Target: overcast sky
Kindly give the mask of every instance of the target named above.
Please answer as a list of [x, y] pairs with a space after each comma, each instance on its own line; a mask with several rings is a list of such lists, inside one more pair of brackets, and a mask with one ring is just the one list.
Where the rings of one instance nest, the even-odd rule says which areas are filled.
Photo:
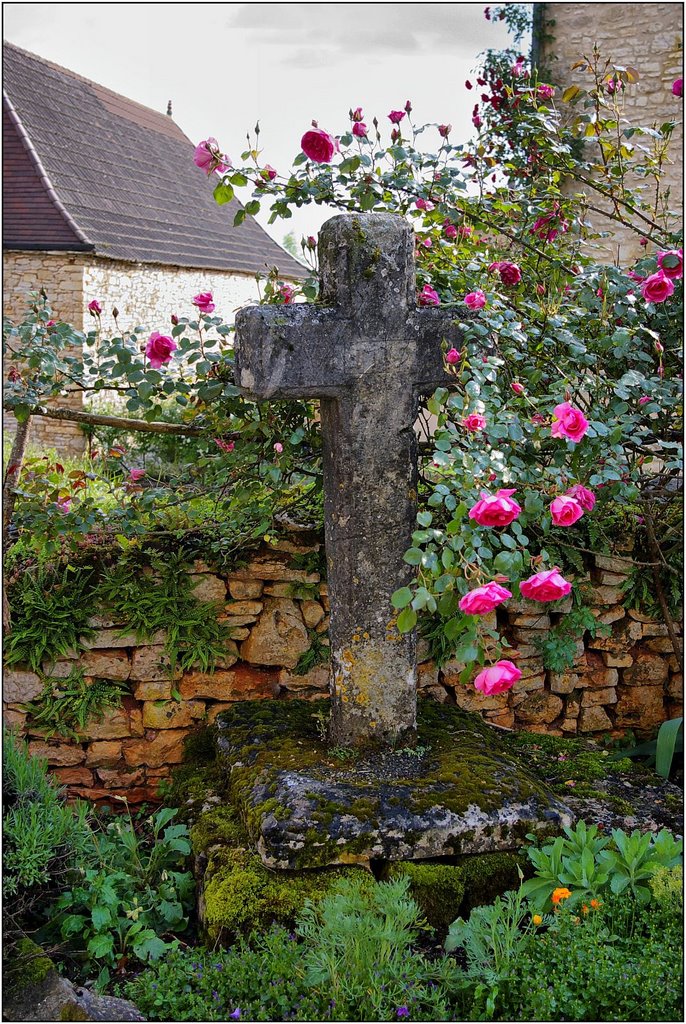
[[[332, 134], [341, 134], [348, 125], [348, 109], [362, 105], [368, 124], [374, 115], [387, 124], [386, 114], [412, 100], [414, 122], [433, 121], [453, 124], [455, 141], [471, 135], [470, 117], [475, 95], [464, 87], [481, 50], [508, 44], [504, 26], [484, 20], [484, 3], [161, 3], [4, 3], [4, 38], [150, 107], [164, 112], [171, 98], [174, 119], [194, 143], [213, 135], [236, 163], [245, 147], [245, 133], [260, 121], [263, 159], [283, 173], [299, 151], [299, 140], [313, 118]], [[279, 242], [291, 227], [299, 235], [315, 234], [328, 212], [309, 206], [287, 221], [279, 221], [268, 229]], [[257, 217], [266, 226], [267, 214]]]

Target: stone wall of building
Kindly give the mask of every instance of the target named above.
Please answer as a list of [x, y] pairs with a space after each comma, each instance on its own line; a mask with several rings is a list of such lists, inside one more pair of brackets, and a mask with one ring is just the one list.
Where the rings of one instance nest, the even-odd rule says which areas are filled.
[[[683, 101], [672, 95], [672, 83], [683, 76], [683, 5], [674, 3], [544, 3], [540, 6], [539, 66], [550, 70], [550, 80], [563, 87], [576, 83], [588, 87], [590, 76], [580, 70], [570, 71], [571, 66], [583, 55], [590, 55], [596, 42], [603, 57], [612, 59], [615, 64], [634, 67], [640, 74], [639, 82], [625, 89], [621, 97], [622, 115], [629, 123], [647, 127], [673, 120], [677, 122], [670, 151], [671, 158], [664, 170], [663, 184], [671, 188], [671, 208], [677, 214], [683, 213]], [[591, 212], [589, 219], [601, 230], [611, 230], [611, 238], [604, 243], [605, 255], [622, 266], [629, 266], [643, 251], [639, 244], [640, 236]], [[642, 144], [649, 140], [635, 140]]]
[[[160, 783], [183, 758], [185, 737], [236, 701], [297, 698], [312, 699], [328, 696], [328, 664], [323, 662], [298, 675], [298, 664], [316, 635], [326, 649], [329, 605], [326, 586], [317, 573], [293, 567], [292, 556], [318, 550], [319, 545], [287, 541], [259, 551], [246, 566], [225, 576], [196, 561], [193, 571], [198, 598], [224, 604], [222, 618], [233, 630], [224, 657], [212, 673], [176, 670], [172, 679], [165, 658], [163, 633], [143, 645], [132, 634], [122, 635], [123, 625], [100, 613], [91, 620], [97, 632], [80, 656], [43, 666], [46, 675], [65, 678], [77, 664], [87, 678], [126, 681], [131, 689], [120, 708], [89, 724], [79, 743], [44, 737], [27, 720], [23, 705], [39, 696], [44, 684], [37, 674], [18, 667], [5, 672], [4, 712], [7, 723], [29, 735], [31, 751], [46, 758], [56, 776], [76, 796], [102, 800], [125, 794], [133, 803], [154, 798]], [[564, 613], [562, 604], [553, 614], [541, 603], [509, 601], [505, 612], [492, 622], [515, 645], [522, 678], [510, 692], [488, 698], [457, 679], [462, 666], [449, 662], [439, 672], [425, 648], [420, 655], [418, 695], [480, 713], [492, 725], [563, 736], [620, 736], [628, 729], [647, 734], [664, 720], [682, 714], [683, 680], [664, 625], [640, 614], [623, 610], [619, 587], [632, 563], [598, 556], [589, 579], [589, 599], [600, 622], [611, 624], [611, 635], [579, 643], [573, 669], [558, 674], [545, 669], [535, 643]]]

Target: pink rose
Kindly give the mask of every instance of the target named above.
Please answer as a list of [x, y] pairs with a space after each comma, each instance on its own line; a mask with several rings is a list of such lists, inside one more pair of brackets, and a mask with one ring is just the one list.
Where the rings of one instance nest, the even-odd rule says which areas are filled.
[[97, 316], [101, 314], [102, 310], [101, 306], [97, 300], [93, 300], [88, 303], [88, 309], [92, 315]]
[[326, 163], [330, 162], [333, 156], [334, 152], [339, 151], [339, 145], [336, 139], [326, 132], [318, 128], [313, 128], [306, 132], [301, 139], [301, 149], [309, 159], [319, 163]]
[[418, 303], [422, 306], [436, 306], [440, 305], [440, 299], [438, 294], [432, 287], [427, 284], [423, 288], [418, 297]]
[[470, 310], [481, 310], [486, 304], [486, 297], [483, 291], [478, 289], [465, 295], [464, 301]]
[[486, 420], [483, 415], [476, 413], [470, 414], [462, 420], [462, 425], [467, 429], [474, 432], [484, 429], [486, 425]]
[[641, 286], [641, 292], [646, 302], [657, 303], [663, 302], [673, 294], [674, 290], [674, 285], [672, 281], [662, 269], [645, 279]]
[[162, 335], [158, 332], [153, 332], [150, 336], [146, 346], [145, 353], [149, 360], [151, 368], [158, 369], [164, 364], [170, 361], [173, 353], [178, 347], [176, 343], [171, 337]]
[[596, 498], [594, 494], [591, 490], [580, 484], [574, 484], [566, 493], [577, 501], [582, 508], [587, 511], [592, 511], [596, 503]]
[[446, 363], [453, 365], [458, 364], [461, 358], [461, 353], [454, 348], [452, 348], [446, 352], [445, 357]]
[[567, 495], [556, 497], [551, 503], [550, 508], [553, 525], [567, 527], [572, 525], [583, 516], [584, 510], [578, 500], [574, 497]]
[[352, 134], [356, 137], [361, 138], [365, 138], [367, 134], [367, 129], [366, 125], [362, 122], [354, 122], [352, 130]]
[[498, 694], [509, 690], [521, 677], [522, 673], [513, 662], [506, 660], [501, 660], [494, 665], [484, 670], [477, 675], [474, 681], [474, 688], [488, 696]]
[[551, 430], [551, 436], [559, 438], [567, 438], [575, 442], [579, 442], [587, 431], [589, 424], [582, 412], [565, 401], [554, 408], [553, 413], [554, 420]]
[[651, 400], [650, 396], [644, 396], [646, 395], [639, 397], [638, 404], [640, 405], [644, 405], [650, 402]]
[[211, 137], [197, 144], [194, 154], [194, 163], [199, 167], [205, 171], [208, 176], [215, 171], [221, 173], [227, 170], [231, 167], [231, 160], [227, 155], [221, 153], [216, 139]]
[[[661, 251], [657, 255], [657, 260], [658, 266], [665, 276], [671, 279], [677, 279], [683, 277], [683, 248], [676, 250]], [[667, 259], [667, 263], [665, 265], [665, 259]]]
[[284, 304], [292, 304], [295, 296], [295, 289], [287, 284], [283, 284], [279, 290], [279, 294], [282, 296]]
[[481, 119], [478, 115], [474, 115], [472, 118], [472, 122], [473, 124], [477, 129], [481, 127], [483, 123]]
[[416, 201], [416, 205], [417, 209], [423, 210], [429, 212], [435, 208], [434, 203], [425, 199], [421, 198]]
[[521, 281], [521, 272], [519, 266], [511, 262], [505, 261], [490, 265], [497, 270], [503, 284], [509, 286], [515, 285]]
[[447, 138], [450, 133], [452, 129], [452, 124], [440, 124], [438, 128], [439, 135], [444, 138]]
[[552, 569], [538, 572], [527, 580], [520, 583], [520, 592], [525, 598], [543, 602], [557, 600], [571, 593], [571, 584], [560, 575], [558, 567]]
[[132, 481], [136, 482], [141, 479], [146, 475], [145, 469], [140, 469], [132, 468], [129, 472], [129, 476]]
[[396, 125], [400, 123], [405, 116], [405, 111], [392, 110], [388, 115], [389, 120]]
[[680, 98], [683, 96], [683, 78], [678, 78], [673, 82], [672, 89], [672, 93], [675, 97]]
[[235, 447], [235, 442], [231, 441], [227, 442], [222, 439], [218, 438], [213, 438], [214, 443], [223, 451], [229, 453], [233, 451]]
[[50, 328], [56, 325], [57, 322], [53, 319], [51, 319], [45, 324], [46, 328]]
[[273, 447], [275, 452], [280, 455], [283, 451], [283, 444], [279, 442], [276, 442]]
[[196, 306], [201, 313], [209, 314], [214, 311], [215, 307], [212, 293], [208, 291], [209, 292], [199, 293], [192, 298], [192, 304]]
[[443, 226], [443, 233], [446, 238], [450, 240], [454, 240], [457, 236], [458, 232], [456, 227], [449, 223]]
[[70, 512], [71, 497], [67, 497], [56, 502], [56, 506], [58, 510], [61, 514], [66, 514]]
[[491, 611], [498, 605], [513, 596], [510, 591], [495, 582], [488, 583], [469, 592], [459, 600], [459, 609], [467, 614], [477, 615], [486, 614]]
[[266, 164], [262, 170], [262, 177], [266, 176], [266, 178], [270, 181], [277, 177], [277, 171], [270, 164]]
[[545, 99], [550, 99], [554, 97], [555, 93], [555, 89], [551, 85], [545, 84], [540, 84], [537, 89], [537, 94], [540, 98]]
[[510, 386], [512, 390], [515, 394], [520, 395], [524, 393], [524, 387], [521, 383], [517, 382], [512, 382]]
[[351, 112], [351, 119], [355, 122], [362, 122], [364, 117], [362, 110], [362, 108], [358, 106], [355, 111]]
[[480, 525], [491, 527], [507, 526], [518, 517], [521, 511], [520, 505], [510, 497], [515, 493], [515, 489], [499, 489], [495, 495], [490, 495], [486, 492], [481, 491], [481, 498], [472, 508], [469, 512], [469, 518], [473, 519]]

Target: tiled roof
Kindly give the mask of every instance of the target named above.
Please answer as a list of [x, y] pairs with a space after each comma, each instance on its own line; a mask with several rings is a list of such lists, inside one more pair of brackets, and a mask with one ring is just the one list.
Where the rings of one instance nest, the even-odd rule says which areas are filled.
[[3, 111], [3, 131], [10, 143], [5, 155], [3, 228], [5, 247], [64, 248], [73, 240], [73, 249], [91, 249], [98, 255], [122, 260], [253, 273], [277, 266], [284, 278], [304, 278], [306, 270], [268, 235], [253, 218], [247, 217], [240, 227], [233, 227], [233, 218], [240, 205], [236, 200], [219, 208], [212, 197], [213, 182], [193, 162], [193, 144], [169, 116], [154, 111], [15, 46], [4, 43], [4, 89], [9, 105]]

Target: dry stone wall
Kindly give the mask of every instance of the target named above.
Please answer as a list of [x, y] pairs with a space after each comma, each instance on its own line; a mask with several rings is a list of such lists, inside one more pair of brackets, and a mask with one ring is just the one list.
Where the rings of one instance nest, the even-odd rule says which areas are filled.
[[[89, 725], [78, 743], [43, 736], [29, 724], [23, 705], [40, 695], [44, 684], [38, 675], [20, 667], [5, 672], [4, 713], [6, 722], [28, 735], [31, 752], [46, 758], [53, 773], [72, 795], [102, 801], [125, 795], [132, 803], [155, 799], [160, 784], [184, 758], [184, 739], [236, 701], [327, 697], [329, 664], [319, 663], [302, 675], [296, 671], [315, 634], [326, 649], [329, 612], [327, 586], [316, 573], [293, 567], [293, 555], [319, 550], [319, 545], [282, 540], [278, 545], [261, 548], [246, 566], [224, 576], [199, 561], [192, 568], [198, 598], [222, 603], [221, 619], [231, 627], [233, 636], [214, 672], [169, 670], [162, 632], [143, 645], [119, 623], [101, 614], [90, 620], [97, 632], [80, 656], [43, 666], [46, 675], [66, 678], [77, 662], [87, 678], [126, 681], [130, 690], [120, 706]], [[682, 713], [683, 679], [664, 624], [622, 607], [620, 587], [632, 563], [597, 555], [589, 579], [589, 600], [599, 621], [611, 625], [611, 635], [579, 643], [573, 669], [559, 673], [546, 670], [535, 643], [572, 605], [561, 605], [552, 615], [543, 604], [510, 600], [496, 624], [516, 647], [522, 678], [509, 693], [487, 697], [457, 680], [462, 666], [449, 662], [440, 671], [423, 650], [418, 673], [419, 695], [480, 713], [492, 725], [563, 736], [650, 732], [664, 720]]]

